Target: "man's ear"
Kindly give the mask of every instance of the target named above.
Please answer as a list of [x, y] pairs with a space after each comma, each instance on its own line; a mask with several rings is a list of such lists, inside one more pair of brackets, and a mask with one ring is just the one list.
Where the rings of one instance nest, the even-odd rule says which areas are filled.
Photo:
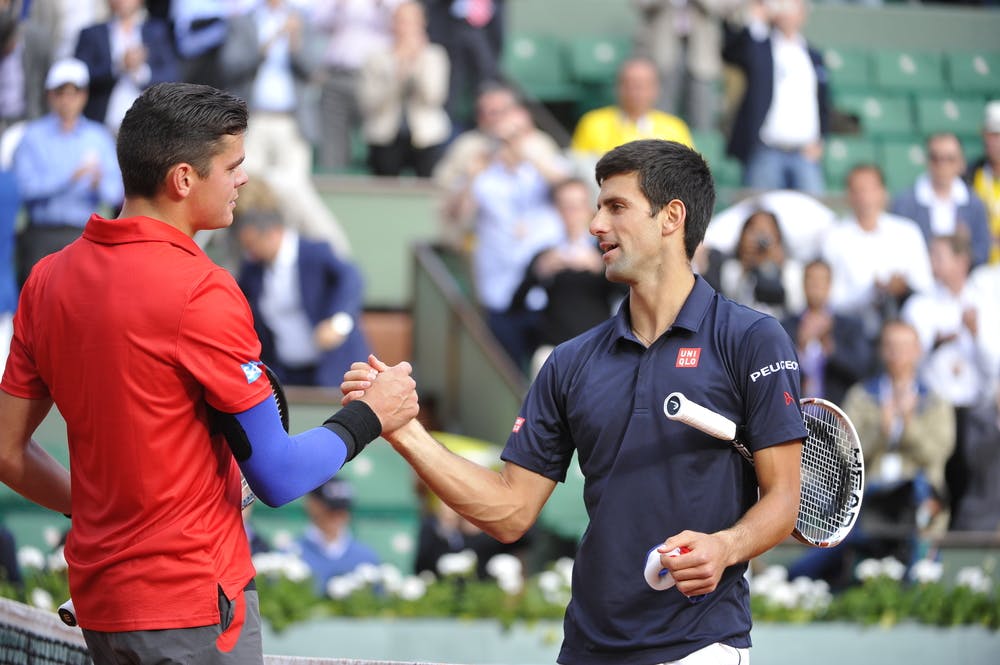
[[661, 232], [664, 236], [673, 234], [679, 231], [683, 234], [684, 225], [686, 220], [686, 207], [684, 203], [678, 199], [672, 199], [662, 208], [657, 216], [659, 222], [661, 226]]
[[165, 181], [165, 188], [166, 192], [170, 198], [178, 200], [187, 198], [190, 194], [195, 180], [198, 176], [194, 169], [189, 163], [181, 162], [171, 167], [168, 171]]

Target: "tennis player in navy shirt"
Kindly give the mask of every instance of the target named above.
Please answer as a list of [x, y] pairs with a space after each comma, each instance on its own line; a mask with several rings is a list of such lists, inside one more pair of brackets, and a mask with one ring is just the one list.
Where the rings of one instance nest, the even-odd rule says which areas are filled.
[[[792, 532], [798, 510], [801, 443], [806, 434], [798, 404], [799, 376], [794, 344], [774, 318], [723, 298], [692, 271], [690, 260], [703, 236], [715, 202], [712, 175], [700, 155], [684, 145], [662, 140], [640, 140], [620, 146], [603, 156], [595, 170], [600, 192], [590, 231], [599, 241], [608, 280], [629, 284], [629, 296], [616, 316], [556, 348], [531, 386], [502, 454], [505, 465], [496, 473], [448, 452], [414, 421], [385, 436], [438, 496], [475, 524], [504, 543], [518, 539], [534, 522], [557, 482], [563, 481], [575, 450], [585, 479], [584, 496], [590, 524], [578, 547], [559, 663], [584, 665], [673, 663], [727, 665], [749, 662], [751, 620], [746, 562], [777, 544]], [[663, 402], [674, 390], [740, 424], [756, 459], [751, 468], [730, 445], [664, 416]], [[642, 575], [648, 550], [658, 542], [662, 565], [672, 573], [677, 585], [662, 592], [651, 589]], [[356, 363], [344, 377], [345, 402], [360, 396], [383, 365], [373, 357], [368, 364]], [[667, 556], [675, 548], [688, 548], [685, 554]]]

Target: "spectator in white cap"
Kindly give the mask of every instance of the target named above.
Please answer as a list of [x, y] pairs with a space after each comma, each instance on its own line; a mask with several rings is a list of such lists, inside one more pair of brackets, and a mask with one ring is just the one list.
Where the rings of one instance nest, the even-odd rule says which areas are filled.
[[982, 134], [985, 155], [978, 161], [972, 164], [966, 174], [967, 181], [986, 206], [988, 215], [991, 242], [989, 260], [990, 264], [1000, 264], [1000, 98], [987, 103], [985, 110]]
[[43, 257], [61, 249], [79, 237], [92, 212], [103, 208], [115, 210], [123, 201], [123, 186], [112, 136], [103, 125], [83, 117], [82, 112], [87, 100], [89, 73], [86, 65], [76, 58], [65, 58], [55, 62], [49, 70], [45, 82], [50, 113], [29, 123], [14, 155], [13, 166], [20, 196], [27, 212], [27, 225], [18, 239], [18, 278], [23, 283], [34, 264]]
[[305, 532], [294, 541], [292, 549], [309, 567], [313, 576], [315, 593], [319, 596], [327, 595], [330, 579], [350, 573], [361, 564], [379, 564], [380, 560], [374, 550], [354, 538], [349, 529], [353, 499], [353, 489], [349, 482], [341, 478], [333, 477], [312, 491], [304, 497], [304, 504], [310, 523]]

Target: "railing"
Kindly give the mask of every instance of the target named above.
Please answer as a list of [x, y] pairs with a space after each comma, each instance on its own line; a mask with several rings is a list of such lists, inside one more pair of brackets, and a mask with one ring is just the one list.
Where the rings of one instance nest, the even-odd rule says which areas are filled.
[[443, 249], [426, 244], [416, 244], [413, 249], [413, 364], [422, 403], [432, 407], [441, 429], [474, 437], [501, 445], [506, 439], [527, 388], [527, 381], [509, 359], [487, 328], [473, 303], [447, 265], [446, 259], [460, 261]]

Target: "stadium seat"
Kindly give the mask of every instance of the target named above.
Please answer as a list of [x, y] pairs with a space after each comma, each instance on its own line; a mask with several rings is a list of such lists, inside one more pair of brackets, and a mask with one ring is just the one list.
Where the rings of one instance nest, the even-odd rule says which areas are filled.
[[417, 500], [414, 490], [415, 477], [407, 463], [383, 439], [377, 439], [364, 450], [358, 457], [347, 464], [338, 472], [338, 476], [346, 478], [351, 482], [355, 494], [353, 510], [358, 514], [391, 515], [408, 514], [416, 510]]
[[419, 532], [419, 520], [415, 512], [412, 516], [392, 518], [370, 517], [355, 517], [351, 523], [351, 531], [356, 538], [374, 549], [383, 563], [393, 564], [404, 574], [412, 574]]
[[952, 90], [958, 93], [978, 93], [995, 96], [1000, 96], [1000, 52], [982, 52], [954, 51], [948, 53], [944, 56], [948, 79]]
[[977, 136], [976, 138], [966, 137], [961, 139], [963, 154], [967, 164], [971, 164], [984, 156], [984, 146], [981, 138]]
[[938, 132], [951, 132], [960, 137], [970, 138], [980, 135], [984, 104], [981, 97], [934, 96], [932, 97], [921, 97], [916, 100], [916, 115], [918, 131], [925, 136]]
[[569, 79], [569, 74], [563, 45], [556, 37], [549, 35], [518, 34], [511, 37], [503, 51], [501, 66], [506, 77], [520, 88], [527, 97], [544, 102], [558, 102], [575, 100], [576, 88]]
[[583, 534], [589, 522], [583, 497], [584, 479], [575, 454], [567, 472], [566, 481], [558, 484], [545, 504], [539, 517], [539, 524], [561, 537], [578, 540]]
[[946, 89], [941, 54], [917, 51], [879, 51], [874, 54], [874, 82], [881, 90], [903, 92], [918, 92], [941, 91]]
[[926, 170], [926, 155], [925, 146], [920, 139], [901, 140], [886, 140], [881, 147], [881, 166], [886, 178], [886, 187], [892, 195], [907, 187], [911, 186], [919, 175]]
[[829, 189], [834, 190], [842, 190], [846, 174], [854, 166], [863, 163], [879, 163], [879, 158], [876, 144], [872, 141], [864, 138], [832, 136], [826, 142], [823, 158], [824, 175]]
[[569, 68], [572, 79], [578, 83], [614, 86], [618, 69], [631, 52], [631, 39], [624, 36], [578, 36], [570, 39], [568, 46], [569, 52]]
[[901, 94], [843, 94], [836, 97], [836, 108], [842, 112], [857, 116], [863, 133], [868, 136], [911, 136], [914, 132], [914, 125], [911, 101], [909, 96]]
[[869, 90], [872, 84], [871, 61], [871, 56], [869, 52], [864, 50], [830, 47], [823, 49], [824, 62], [828, 70], [830, 79], [830, 85], [834, 93]]
[[692, 130], [692, 137], [695, 147], [699, 151], [711, 168], [715, 182], [717, 187], [740, 187], [742, 168], [738, 161], [726, 155], [726, 137], [719, 131]]

